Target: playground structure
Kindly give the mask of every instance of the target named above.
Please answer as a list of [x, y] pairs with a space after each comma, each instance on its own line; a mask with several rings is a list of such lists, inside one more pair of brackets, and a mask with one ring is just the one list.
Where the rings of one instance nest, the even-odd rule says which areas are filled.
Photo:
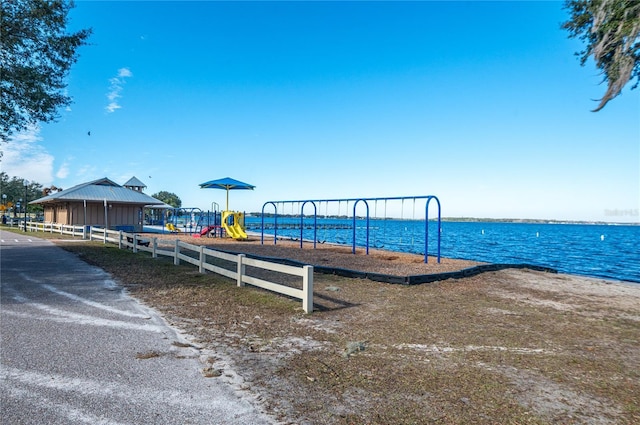
[[182, 233], [191, 235], [194, 237], [231, 237], [237, 240], [243, 240], [248, 238], [244, 225], [244, 213], [235, 211], [202, 211], [198, 208], [177, 208], [172, 210], [170, 215], [165, 224], [164, 229], [172, 233]]
[[171, 209], [163, 228], [167, 232], [188, 234], [194, 237], [231, 237], [237, 240], [243, 240], [248, 238], [245, 229], [244, 213], [236, 211], [202, 211], [198, 208], [176, 208], [172, 210]]
[[206, 216], [204, 212], [199, 208], [185, 207], [179, 208], [167, 209], [167, 216], [164, 225], [165, 230], [167, 230], [173, 233], [184, 233], [191, 234], [196, 232], [202, 227], [202, 223]]
[[[239, 240], [246, 240], [248, 236], [245, 231], [244, 224], [244, 213], [229, 210], [229, 190], [253, 190], [256, 186], [227, 177], [221, 179], [213, 180], [200, 184], [200, 188], [211, 189], [219, 189], [226, 190], [226, 209], [221, 213], [220, 228], [220, 236], [223, 237], [222, 230], [229, 237]], [[210, 234], [203, 229], [201, 235]], [[217, 225], [214, 224], [213, 232], [215, 230]]]
[[[277, 244], [278, 234], [278, 205], [282, 206], [282, 215], [284, 215], [285, 206], [291, 205], [291, 212], [290, 217], [299, 217], [299, 225], [292, 222], [286, 223], [287, 228], [300, 228], [299, 247], [303, 248], [305, 229], [313, 232], [312, 240], [314, 250], [318, 241], [318, 229], [327, 228], [332, 225], [338, 228], [352, 228], [351, 242], [353, 255], [356, 253], [358, 223], [362, 224], [365, 232], [364, 243], [366, 254], [369, 255], [370, 235], [370, 202], [375, 202], [375, 210], [374, 217], [378, 219], [377, 210], [378, 202], [384, 202], [384, 215], [383, 222], [387, 220], [387, 202], [392, 201], [401, 201], [401, 220], [404, 219], [404, 207], [405, 201], [413, 201], [413, 216], [415, 220], [415, 206], [416, 200], [425, 200], [424, 221], [424, 262], [428, 264], [429, 246], [429, 206], [432, 200], [436, 202], [437, 210], [437, 263], [441, 262], [441, 207], [439, 199], [431, 194], [424, 196], [385, 197], [373, 198], [354, 198], [332, 199], [272, 201], [265, 202], [262, 207], [261, 222], [261, 243], [264, 244], [264, 235], [267, 228], [273, 229], [273, 236], [274, 244]], [[338, 213], [332, 217], [340, 219], [340, 223], [329, 224], [325, 223], [318, 223], [318, 207], [324, 204], [325, 208], [325, 219], [328, 215], [329, 205], [338, 203]], [[340, 215], [340, 207], [342, 202], [346, 203], [346, 214], [349, 210], [349, 203], [353, 203], [350, 227], [344, 227], [348, 221], [348, 214]], [[273, 223], [265, 223], [265, 210], [267, 206], [274, 206]], [[356, 209], [360, 205], [365, 208], [365, 215], [358, 218]], [[308, 204], [313, 210], [313, 214], [305, 216], [303, 211]], [[294, 210], [295, 205], [299, 208]]]
[[194, 237], [223, 237], [227, 236], [239, 240], [244, 240], [249, 238], [245, 231], [244, 222], [244, 215], [242, 212], [230, 211], [223, 211], [220, 213], [216, 212], [215, 215], [216, 219], [213, 224], [209, 224], [205, 226], [201, 226], [198, 233], [193, 234]]
[[166, 217], [161, 220], [153, 222], [160, 224], [163, 231], [167, 231], [173, 233], [181, 233], [191, 235], [195, 237], [208, 236], [222, 236], [223, 230], [221, 223], [221, 215], [219, 211], [203, 211], [198, 208], [179, 208], [167, 209]]
[[249, 238], [244, 229], [244, 214], [240, 212], [232, 211], [222, 211], [222, 217], [221, 226], [225, 231], [228, 236], [234, 239], [239, 240], [244, 240]]

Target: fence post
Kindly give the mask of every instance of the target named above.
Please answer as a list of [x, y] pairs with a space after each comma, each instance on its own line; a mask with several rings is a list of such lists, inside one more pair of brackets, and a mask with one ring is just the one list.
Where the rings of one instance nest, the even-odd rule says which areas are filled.
[[179, 243], [179, 239], [177, 239], [175, 240], [174, 259], [174, 265], [179, 265], [180, 263], [179, 256], [180, 250]]
[[133, 248], [132, 246], [133, 253], [137, 253], [138, 251], [137, 247], [138, 243], [138, 236], [139, 235], [135, 234], [133, 236]]
[[107, 228], [105, 228], [107, 227], [103, 228], [103, 243], [106, 244], [107, 242]]
[[199, 248], [199, 273], [205, 273], [204, 264], [205, 255], [204, 254], [204, 247], [202, 244]]
[[305, 313], [309, 313], [313, 312], [313, 266], [305, 265], [303, 268], [304, 272], [303, 279], [303, 309]]
[[122, 249], [122, 240], [123, 240], [122, 238], [123, 234], [122, 230], [119, 231], [119, 235], [118, 248], [121, 249]]
[[240, 287], [244, 287], [245, 285], [243, 281], [243, 277], [245, 273], [245, 266], [243, 260], [245, 258], [245, 254], [238, 254], [237, 259], [237, 286]]
[[155, 236], [152, 240], [152, 258], [157, 258], [157, 239]]

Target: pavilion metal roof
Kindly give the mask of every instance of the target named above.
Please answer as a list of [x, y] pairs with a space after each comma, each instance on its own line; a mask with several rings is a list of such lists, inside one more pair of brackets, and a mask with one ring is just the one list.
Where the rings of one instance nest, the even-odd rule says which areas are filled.
[[145, 206], [158, 205], [163, 205], [163, 202], [145, 194], [119, 185], [106, 177], [93, 181], [80, 184], [70, 188], [44, 197], [30, 202], [30, 204], [39, 204], [52, 202], [85, 201], [106, 201], [111, 203], [138, 204]]
[[142, 182], [134, 176], [133, 177], [129, 179], [126, 183], [123, 184], [124, 187], [135, 187], [146, 188], [147, 186]]

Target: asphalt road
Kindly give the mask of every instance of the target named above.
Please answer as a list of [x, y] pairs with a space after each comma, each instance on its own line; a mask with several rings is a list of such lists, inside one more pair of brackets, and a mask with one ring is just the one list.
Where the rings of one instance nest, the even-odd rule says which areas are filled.
[[199, 359], [201, 353], [195, 347], [184, 347], [184, 339], [155, 312], [130, 297], [102, 270], [87, 264], [48, 241], [34, 237], [0, 231], [0, 410], [0, 424], [102, 424], [106, 425], [129, 424], [269, 424], [277, 422], [261, 412], [252, 401], [254, 397], [221, 378], [205, 378], [201, 372], [205, 365]]

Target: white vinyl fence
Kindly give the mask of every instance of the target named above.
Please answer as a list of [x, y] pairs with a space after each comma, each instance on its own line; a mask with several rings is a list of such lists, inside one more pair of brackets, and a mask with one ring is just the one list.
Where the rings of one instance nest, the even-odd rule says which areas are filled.
[[[84, 226], [67, 226], [52, 224], [27, 222], [27, 229], [31, 231], [40, 231], [81, 236], [86, 239], [116, 244], [121, 249], [131, 248], [134, 253], [140, 251], [150, 252], [153, 258], [160, 256], [172, 257], [175, 265], [185, 262], [198, 267], [200, 273], [207, 271], [213, 272], [235, 280], [241, 288], [247, 284], [302, 300], [303, 310], [307, 313], [313, 312], [313, 266], [308, 265], [300, 266], [286, 265], [247, 257], [243, 254], [231, 254], [211, 249], [201, 245], [194, 245], [183, 242], [178, 239], [171, 241], [155, 238], [144, 238], [137, 234], [92, 227], [86, 230]], [[247, 274], [247, 268], [254, 270], [272, 272], [268, 274], [272, 280], [279, 280], [278, 283]], [[226, 263], [231, 263], [231, 267], [222, 267]]]
[[26, 225], [27, 231], [37, 232], [40, 231], [50, 233], [63, 234], [75, 236], [82, 236], [85, 240], [87, 237], [87, 229], [83, 226], [64, 225], [58, 224], [38, 222], [27, 221]]

